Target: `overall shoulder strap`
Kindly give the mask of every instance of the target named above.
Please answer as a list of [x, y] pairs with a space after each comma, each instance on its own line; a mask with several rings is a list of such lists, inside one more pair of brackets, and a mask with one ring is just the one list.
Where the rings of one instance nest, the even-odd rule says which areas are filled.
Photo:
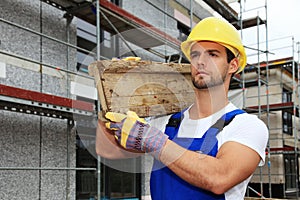
[[237, 110], [234, 110], [225, 114], [220, 118], [219, 118], [215, 124], [211, 126], [211, 128], [215, 128], [219, 129], [219, 132], [233, 120], [236, 115], [241, 114], [246, 112], [240, 109], [235, 109]]
[[236, 115], [240, 114], [245, 113], [243, 110], [237, 109], [223, 115], [222, 117], [218, 119], [216, 123], [211, 126], [206, 132], [205, 135], [206, 139], [204, 143], [201, 146], [200, 150], [205, 154], [211, 155], [215, 156], [217, 153], [217, 148], [216, 144], [218, 143], [216, 136], [222, 131], [224, 127], [228, 125], [234, 118]]
[[183, 113], [188, 109], [186, 108], [181, 111], [173, 114], [170, 118], [167, 125], [165, 126], [169, 127], [173, 127], [178, 128], [184, 116]]
[[177, 133], [181, 122], [184, 116], [183, 114], [186, 109], [187, 111], [187, 108], [179, 112], [173, 114], [170, 118], [167, 125], [166, 126], [165, 132], [169, 137], [169, 139], [173, 139]]

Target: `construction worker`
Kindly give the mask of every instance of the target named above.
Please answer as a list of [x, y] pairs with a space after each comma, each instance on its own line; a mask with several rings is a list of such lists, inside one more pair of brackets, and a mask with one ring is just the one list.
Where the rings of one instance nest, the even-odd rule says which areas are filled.
[[230, 23], [218, 18], [210, 17], [202, 20], [194, 27], [186, 41], [181, 44], [181, 49], [191, 64], [191, 75], [195, 93], [195, 103], [181, 112], [168, 116], [156, 118], [148, 122], [140, 118], [133, 112], [129, 111], [126, 115], [108, 112], [105, 117], [111, 121], [105, 124], [99, 120], [97, 132], [96, 151], [99, 155], [109, 158], [122, 158], [137, 155], [130, 152], [148, 153], [155, 158], [150, 182], [151, 196], [153, 200], [199, 199], [206, 200], [224, 199], [229, 200], [243, 200], [248, 182], [258, 165], [263, 165], [265, 160], [265, 150], [268, 139], [268, 130], [265, 124], [254, 115], [249, 114], [239, 109], [230, 102], [227, 97], [231, 78], [234, 74], [243, 70], [246, 64], [246, 54], [237, 30]]

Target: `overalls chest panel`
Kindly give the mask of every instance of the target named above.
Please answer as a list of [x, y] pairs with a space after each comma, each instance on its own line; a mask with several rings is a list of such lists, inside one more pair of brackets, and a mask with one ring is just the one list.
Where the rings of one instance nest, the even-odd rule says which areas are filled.
[[[197, 200], [224, 200], [225, 198], [224, 194], [220, 195], [216, 195], [210, 192], [194, 186], [185, 181], [172, 172], [171, 170], [160, 162], [155, 159], [153, 166], [150, 183], [151, 195], [153, 200], [180, 200], [184, 199], [186, 200], [190, 199]], [[224, 115], [222, 123], [222, 118], [215, 124], [210, 128], [205, 133], [202, 138], [178, 138], [177, 135], [180, 126], [166, 126], [165, 132], [169, 137], [169, 139], [181, 146], [189, 150], [209, 155], [215, 157], [218, 152], [218, 147], [217, 134], [222, 130], [225, 121], [226, 126], [233, 118], [237, 114], [244, 113], [240, 110], [237, 110], [237, 112], [231, 112], [231, 114], [226, 120]], [[178, 120], [182, 115], [182, 113], [177, 113], [171, 116]]]

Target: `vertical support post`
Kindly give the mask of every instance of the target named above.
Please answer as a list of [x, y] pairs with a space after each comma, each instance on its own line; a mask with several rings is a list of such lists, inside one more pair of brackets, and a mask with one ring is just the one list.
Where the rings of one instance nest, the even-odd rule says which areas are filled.
[[[69, 44], [70, 42], [70, 26], [72, 19], [72, 17], [67, 15], [66, 18], [66, 42]], [[66, 67], [69, 72], [70, 69], [70, 60], [69, 62], [70, 48], [68, 44], [67, 46], [66, 44], [67, 49], [66, 54], [67, 52], [66, 59]], [[70, 97], [70, 80], [69, 75], [71, 74], [67, 73], [66, 74], [67, 93], [67, 97]]]
[[[41, 169], [42, 165], [42, 147], [43, 129], [42, 131], [43, 123], [43, 117], [40, 117], [39, 126], [40, 131], [39, 134], [40, 138], [39, 145], [39, 166]], [[43, 4], [42, 6], [43, 2], [41, 0], [39, 9], [40, 13], [39, 19], [40, 21], [40, 32], [42, 35], [43, 31]], [[39, 62], [42, 63], [43, 61], [43, 37], [41, 34], [40, 39], [40, 46], [39, 44], [40, 50], [40, 58]], [[44, 92], [42, 91], [43, 89], [43, 66], [44, 65], [40, 64], [40, 92]], [[39, 199], [41, 199], [42, 187], [42, 170], [39, 170]]]
[[[269, 129], [270, 125], [270, 115], [269, 90], [269, 63], [268, 65], [269, 57], [269, 53], [268, 48], [269, 50], [268, 35], [268, 23], [267, 0], [265, 0], [265, 12], [266, 16], [265, 25], [266, 41], [265, 45], [266, 53], [266, 101], [267, 111], [266, 115], [267, 119], [267, 126]], [[270, 139], [269, 139], [267, 144], [268, 154], [267, 160], [268, 168], [268, 181], [269, 197], [272, 198], [272, 193], [271, 174], [271, 160], [270, 155], [271, 157], [270, 150]]]
[[193, 26], [193, 0], [190, 0], [190, 32], [192, 30]]
[[[71, 133], [70, 125], [70, 121], [68, 118], [67, 123], [67, 145], [67, 166], [65, 167], [69, 168], [70, 166], [70, 159], [69, 155], [70, 153], [69, 148], [70, 148], [69, 144], [70, 140], [70, 131]], [[70, 170], [67, 170], [66, 173], [66, 200], [69, 200], [70, 198]], [[71, 21], [69, 17], [66, 17], [66, 42], [69, 43], [70, 37], [70, 35], [69, 30]], [[67, 98], [68, 97], [70, 97], [70, 92], [69, 86], [70, 88], [69, 79], [69, 75], [67, 72], [66, 77]], [[66, 59], [66, 67], [68, 71], [69, 69], [69, 47], [67, 44]]]
[[[67, 162], [67, 168], [70, 168], [70, 141], [71, 127], [74, 123], [73, 121], [68, 119], [67, 122]], [[72, 21], [73, 17], [67, 13], [66, 12], [65, 18], [66, 16], [66, 43], [69, 44], [70, 42], [70, 25]], [[71, 197], [70, 192], [71, 192], [70, 187], [71, 182], [70, 181], [70, 170], [67, 170], [66, 173], [66, 200], [70, 200]], [[69, 57], [70, 55], [70, 46], [68, 45], [66, 45], [67, 50], [66, 53], [66, 68], [69, 72], [71, 66]], [[71, 96], [70, 89], [71, 85], [70, 84], [70, 77], [69, 79], [70, 74], [68, 73], [66, 73], [66, 79], [67, 97], [69, 97]]]
[[[167, 32], [167, 14], [166, 16], [167, 8], [166, 1], [164, 1], [164, 10], [163, 14], [164, 18], [163, 16], [164, 20], [164, 29], [163, 33], [164, 31], [164, 36], [167, 41], [166, 32]], [[165, 59], [167, 59], [167, 47], [165, 43], [164, 46], [164, 56], [165, 54], [164, 62], [165, 62], [167, 61], [169, 63], [169, 59], [168, 61]], [[167, 42], [166, 40], [166, 44]], [[170, 57], [171, 59], [171, 56]]]
[[[72, 121], [68, 119], [67, 122], [67, 139], [66, 143], [67, 147], [67, 158], [66, 163], [67, 161], [66, 165], [67, 163], [66, 167], [69, 168], [70, 168], [70, 141], [71, 127], [70, 127], [72, 123]], [[66, 200], [70, 200], [70, 182], [71, 184], [70, 179], [70, 170], [66, 170]]]
[[[257, 63], [258, 85], [257, 91], [258, 93], [257, 99], [258, 111], [258, 116], [260, 119], [262, 114], [261, 105], [261, 82], [262, 84], [261, 75], [260, 58], [260, 40], [259, 23], [259, 11], [257, 14], [257, 61], [258, 65]], [[264, 195], [263, 184], [263, 176], [262, 167], [259, 167], [260, 177], [260, 193], [262, 197]]]
[[[97, 61], [99, 61], [101, 56], [100, 47], [100, 0], [96, 0], [96, 27], [97, 43], [97, 47], [96, 51]], [[99, 156], [97, 156], [97, 199], [100, 200], [101, 198], [101, 157]], [[99, 113], [100, 109], [100, 103], [101, 102], [97, 101], [98, 107], [97, 105], [97, 110]]]
[[[299, 89], [300, 83], [299, 76], [300, 78], [300, 73], [299, 69], [300, 70], [299, 66], [300, 62], [300, 42], [297, 42], [297, 51], [298, 55], [297, 68], [297, 78], [298, 76], [297, 83], [297, 91], [298, 103], [297, 108], [298, 106], [298, 111], [299, 113], [300, 97], [300, 91]], [[297, 199], [299, 195], [299, 193], [298, 189], [297, 190]], [[299, 176], [299, 172], [297, 171], [296, 170], [297, 176], [297, 177]], [[298, 121], [299, 125], [298, 126], [300, 125], [299, 118], [300, 120], [300, 116], [298, 119]], [[300, 128], [298, 127], [297, 126], [297, 130], [299, 130]], [[296, 163], [298, 163], [298, 160], [296, 160]], [[297, 155], [299, 155], [298, 152], [297, 150]], [[297, 183], [297, 187], [298, 188], [298, 184]]]
[[96, 52], [97, 60], [100, 60], [100, 55], [101, 57], [100, 50], [100, 0], [96, 0], [96, 31], [97, 39], [96, 37], [97, 41], [97, 47]]
[[298, 170], [298, 132], [296, 125], [296, 111], [297, 108], [295, 103], [296, 97], [296, 80], [295, 71], [294, 52], [294, 37], [292, 37], [292, 74], [292, 78], [293, 84], [292, 82], [293, 92], [293, 103], [294, 101], [293, 108], [293, 126], [294, 144], [294, 150], [295, 168], [295, 177], [296, 195], [296, 199], [298, 199], [299, 194], [298, 187], [299, 183], [298, 182], [299, 177]]
[[[246, 102], [245, 89], [245, 74], [243, 69], [242, 74], [242, 98], [243, 96], [242, 108], [245, 108], [246, 107], [246, 103], [244, 102]], [[240, 32], [241, 38], [243, 41], [243, 27], [242, 10], [243, 8], [241, 0], [239, 0], [240, 9], [239, 18]]]

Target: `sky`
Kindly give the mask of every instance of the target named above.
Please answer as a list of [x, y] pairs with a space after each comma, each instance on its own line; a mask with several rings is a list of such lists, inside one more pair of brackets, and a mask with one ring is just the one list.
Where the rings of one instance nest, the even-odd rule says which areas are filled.
[[[242, 36], [244, 45], [257, 49], [264, 50], [268, 47], [270, 54], [268, 54], [268, 60], [272, 60], [282, 58], [294, 56], [294, 60], [298, 61], [298, 53], [299, 45], [296, 43], [300, 42], [300, 0], [268, 0], [266, 3], [266, 0], [241, 0], [243, 10], [242, 15], [244, 19], [257, 16], [264, 20], [267, 19], [267, 30], [265, 25], [260, 25], [259, 28], [255, 27], [249, 28], [242, 31]], [[257, 51], [247, 49], [248, 63], [256, 63], [258, 56]], [[228, 4], [231, 6], [239, 13], [240, 4], [235, 2]], [[265, 54], [260, 56], [260, 61], [266, 60]], [[267, 16], [266, 13], [265, 4], [267, 7]], [[268, 37], [268, 43], [265, 42]], [[259, 46], [257, 45], [259, 40]], [[294, 46], [294, 52], [293, 49], [293, 44]]]

